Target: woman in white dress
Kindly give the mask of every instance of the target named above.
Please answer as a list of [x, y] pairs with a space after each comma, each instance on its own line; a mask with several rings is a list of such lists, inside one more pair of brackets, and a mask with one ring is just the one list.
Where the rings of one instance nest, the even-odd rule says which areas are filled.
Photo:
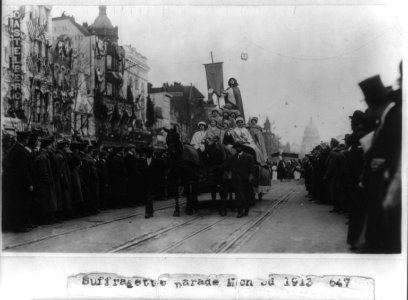
[[251, 135], [247, 128], [244, 127], [244, 120], [241, 116], [236, 118], [236, 123], [237, 127], [233, 129], [235, 137], [235, 142], [240, 141], [244, 143], [248, 146], [255, 150], [257, 162], [261, 164], [262, 166], [267, 164], [264, 156], [260, 150], [255, 144]]
[[277, 180], [277, 165], [275, 161], [272, 166], [272, 180], [275, 181]]
[[205, 122], [201, 121], [198, 124], [199, 131], [195, 132], [193, 136], [191, 141], [191, 145], [193, 145], [195, 149], [200, 150], [202, 153], [205, 149], [205, 145], [204, 143], [207, 132], [206, 129], [207, 124]]

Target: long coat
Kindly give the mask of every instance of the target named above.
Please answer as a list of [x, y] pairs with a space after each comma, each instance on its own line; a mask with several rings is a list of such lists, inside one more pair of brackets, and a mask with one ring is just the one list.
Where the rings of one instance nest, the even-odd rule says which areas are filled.
[[287, 177], [287, 173], [285, 164], [282, 159], [281, 161], [279, 161], [277, 169], [277, 179], [279, 180], [288, 178]]
[[72, 179], [71, 170], [69, 166], [67, 153], [66, 154], [61, 151], [58, 151], [55, 153], [59, 170], [59, 181], [61, 186], [62, 208], [64, 210], [71, 210], [72, 208], [72, 200], [71, 196], [72, 184]]
[[32, 192], [29, 191], [29, 187], [33, 185], [33, 168], [32, 161], [30, 157], [30, 153], [22, 144], [16, 143], [10, 151], [8, 158], [9, 168], [9, 185], [10, 197], [6, 198], [10, 200], [6, 207], [13, 209], [30, 209], [32, 202]]
[[67, 158], [71, 173], [71, 180], [72, 186], [71, 195], [72, 203], [80, 203], [84, 202], [82, 191], [80, 176], [79, 169], [81, 165], [81, 159], [78, 154], [74, 153], [67, 153]]
[[127, 195], [127, 184], [128, 176], [126, 167], [123, 155], [119, 154], [115, 154], [112, 158], [111, 165], [111, 173], [112, 191], [115, 196], [120, 196], [122, 197]]
[[57, 206], [59, 210], [63, 210], [63, 198], [62, 194], [61, 175], [61, 169], [59, 165], [57, 157], [56, 152], [49, 150], [47, 152], [49, 158], [52, 171], [53, 180], [56, 197]]
[[53, 172], [49, 155], [46, 150], [42, 149], [35, 158], [34, 162], [35, 180], [35, 194], [37, 202], [39, 205], [42, 212], [46, 213], [55, 212], [58, 210], [58, 206], [55, 188], [54, 181]]

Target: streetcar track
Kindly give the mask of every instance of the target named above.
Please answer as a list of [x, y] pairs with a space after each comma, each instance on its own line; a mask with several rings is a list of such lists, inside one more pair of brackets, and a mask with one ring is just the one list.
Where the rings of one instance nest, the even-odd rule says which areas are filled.
[[182, 244], [187, 240], [193, 237], [194, 237], [202, 232], [209, 230], [209, 229], [222, 221], [223, 221], [228, 217], [224, 217], [212, 224], [204, 227], [190, 234], [181, 240], [170, 246], [165, 248], [165, 249], [160, 250], [159, 253], [163, 253], [171, 250], [178, 247], [178, 246]]
[[[170, 227], [165, 227], [150, 233], [137, 237], [119, 245], [111, 248], [104, 252], [113, 253], [117, 253], [126, 250], [130, 252], [143, 243], [154, 240], [164, 234], [188, 226], [193, 222], [204, 217], [203, 214], [189, 219], [179, 224], [176, 224]], [[249, 231], [254, 231], [254, 228], [261, 224], [282, 204], [286, 201], [293, 192], [294, 191], [289, 191], [286, 195], [282, 197], [270, 208], [254, 221], [245, 223], [243, 226], [250, 224], [244, 231], [238, 229], [237, 232], [239, 232], [235, 237], [228, 242], [228, 239], [221, 244], [215, 252], [216, 253], [228, 251], [232, 246], [236, 247], [236, 244], [243, 240], [243, 239]], [[229, 217], [223, 217], [212, 224], [203, 227], [191, 233], [184, 238], [172, 245], [158, 251], [156, 253], [164, 253], [176, 248], [181, 245], [186, 241], [208, 230]]]
[[[43, 237], [21, 243], [8, 246], [4, 247], [3, 251], [17, 248], [29, 245], [36, 244], [40, 242], [65, 235], [85, 230], [112, 223], [118, 221], [126, 220], [127, 219], [145, 214], [143, 211], [138, 211], [129, 215], [123, 216], [105, 221], [94, 223], [90, 226], [86, 226], [65, 231], [60, 233], [47, 235]], [[155, 208], [156, 211], [174, 207], [174, 203], [170, 204], [164, 205], [163, 206]], [[179, 203], [183, 204], [184, 202]], [[89, 220], [83, 220], [88, 221]]]
[[232, 252], [238, 249], [244, 243], [259, 229], [261, 224], [265, 222], [269, 217], [274, 212], [284, 203], [286, 202], [293, 193], [293, 189], [285, 195], [279, 199], [276, 203], [260, 216], [250, 223], [250, 225], [243, 230], [239, 229], [235, 231], [236, 234], [233, 233], [230, 235], [232, 238], [227, 239], [217, 245], [213, 252], [215, 253], [219, 253]]
[[187, 220], [169, 227], [164, 227], [151, 233], [148, 233], [144, 235], [128, 240], [125, 242], [117, 246], [115, 246], [103, 252], [110, 253], [116, 253], [133, 247], [146, 241], [148, 241], [156, 238], [163, 234], [168, 232], [190, 224], [191, 222], [201, 218], [203, 218], [202, 214], [188, 219]]

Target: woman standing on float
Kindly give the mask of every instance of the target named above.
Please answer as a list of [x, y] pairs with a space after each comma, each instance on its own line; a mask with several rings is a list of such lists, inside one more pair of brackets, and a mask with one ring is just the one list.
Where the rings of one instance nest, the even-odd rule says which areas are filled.
[[254, 150], [256, 154], [256, 158], [257, 162], [261, 165], [266, 165], [266, 161], [264, 156], [257, 146], [256, 145], [250, 133], [247, 128], [244, 127], [244, 119], [241, 117], [237, 117], [236, 120], [237, 127], [233, 129], [235, 136], [235, 140], [243, 142], [245, 144], [250, 147]]

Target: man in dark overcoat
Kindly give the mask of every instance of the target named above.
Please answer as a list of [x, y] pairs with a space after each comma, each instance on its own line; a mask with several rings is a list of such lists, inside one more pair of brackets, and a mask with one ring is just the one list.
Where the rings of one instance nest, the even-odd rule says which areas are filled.
[[78, 215], [84, 215], [84, 200], [81, 182], [80, 169], [82, 162], [79, 152], [80, 142], [73, 142], [70, 144], [70, 148], [64, 146], [64, 153], [67, 158], [71, 173], [71, 197], [75, 212]]
[[377, 120], [377, 126], [372, 139], [371, 146], [365, 155], [366, 164], [363, 175], [363, 184], [365, 188], [367, 203], [367, 215], [366, 244], [364, 251], [375, 253], [381, 253], [388, 252], [386, 241], [387, 236], [392, 233], [386, 231], [383, 225], [384, 220], [382, 202], [386, 194], [389, 183], [390, 175], [392, 176], [395, 171], [401, 151], [401, 145], [402, 115], [397, 114], [393, 115], [393, 109], [396, 105], [395, 100], [390, 97], [393, 88], [384, 86], [379, 75], [375, 75], [359, 83], [360, 87], [364, 94], [366, 103], [368, 104], [367, 114], [374, 116]]
[[51, 162], [48, 151], [48, 148], [52, 146], [53, 138], [41, 138], [41, 148], [35, 158], [34, 163], [34, 171], [35, 175], [34, 182], [35, 183], [34, 188], [35, 199], [39, 207], [40, 212], [39, 220], [40, 224], [50, 224], [56, 222], [56, 214], [59, 208], [58, 206], [56, 192], [55, 188], [53, 171], [51, 166]]
[[112, 191], [114, 199], [115, 205], [117, 207], [126, 207], [127, 189], [127, 184], [128, 176], [127, 169], [125, 164], [124, 155], [124, 151], [123, 147], [114, 147], [114, 153], [112, 157], [111, 164], [111, 173]]
[[106, 151], [102, 150], [99, 154], [99, 159], [97, 162], [97, 167], [99, 180], [100, 196], [101, 209], [107, 209], [111, 207], [110, 201], [109, 197], [111, 193], [110, 192], [111, 187], [109, 173], [107, 163], [106, 161], [108, 154]]
[[138, 160], [135, 153], [135, 145], [129, 144], [126, 148], [126, 152], [124, 157], [125, 163], [127, 170], [128, 175], [127, 188], [127, 206], [135, 206], [137, 202], [138, 194], [138, 174], [140, 172], [138, 164]]
[[145, 218], [153, 217], [154, 209], [153, 207], [154, 189], [158, 181], [158, 175], [163, 171], [164, 165], [162, 161], [158, 159], [153, 156], [153, 148], [148, 146], [145, 150], [145, 157], [139, 160], [139, 167], [141, 171], [141, 196], [144, 201], [145, 205]]
[[6, 230], [11, 230], [17, 232], [25, 232], [31, 230], [32, 226], [32, 222], [30, 216], [30, 211], [32, 204], [34, 187], [33, 180], [33, 173], [32, 162], [30, 158], [30, 150], [27, 146], [30, 136], [30, 132], [17, 132], [17, 141], [10, 151], [8, 156], [9, 168], [9, 176], [10, 182], [9, 187], [10, 197], [6, 197], [9, 203], [6, 203], [7, 210], [9, 211], [8, 222]]
[[252, 195], [252, 183], [254, 176], [254, 160], [252, 156], [244, 152], [243, 146], [243, 142], [237, 142], [233, 145], [238, 153], [235, 154], [223, 164], [215, 167], [216, 169], [220, 168], [227, 169], [231, 170], [231, 178], [233, 189], [235, 193], [236, 202], [236, 206], [238, 211], [237, 218], [240, 218], [248, 215], [249, 211], [250, 203]]
[[72, 178], [71, 171], [68, 160], [68, 153], [65, 151], [69, 151], [69, 141], [63, 140], [56, 143], [56, 149], [54, 150], [57, 166], [58, 169], [54, 171], [57, 173], [55, 180], [58, 193], [58, 188], [60, 188], [60, 193], [62, 205], [62, 209], [63, 215], [60, 215], [64, 220], [73, 216], [73, 206], [71, 194], [72, 188]]

